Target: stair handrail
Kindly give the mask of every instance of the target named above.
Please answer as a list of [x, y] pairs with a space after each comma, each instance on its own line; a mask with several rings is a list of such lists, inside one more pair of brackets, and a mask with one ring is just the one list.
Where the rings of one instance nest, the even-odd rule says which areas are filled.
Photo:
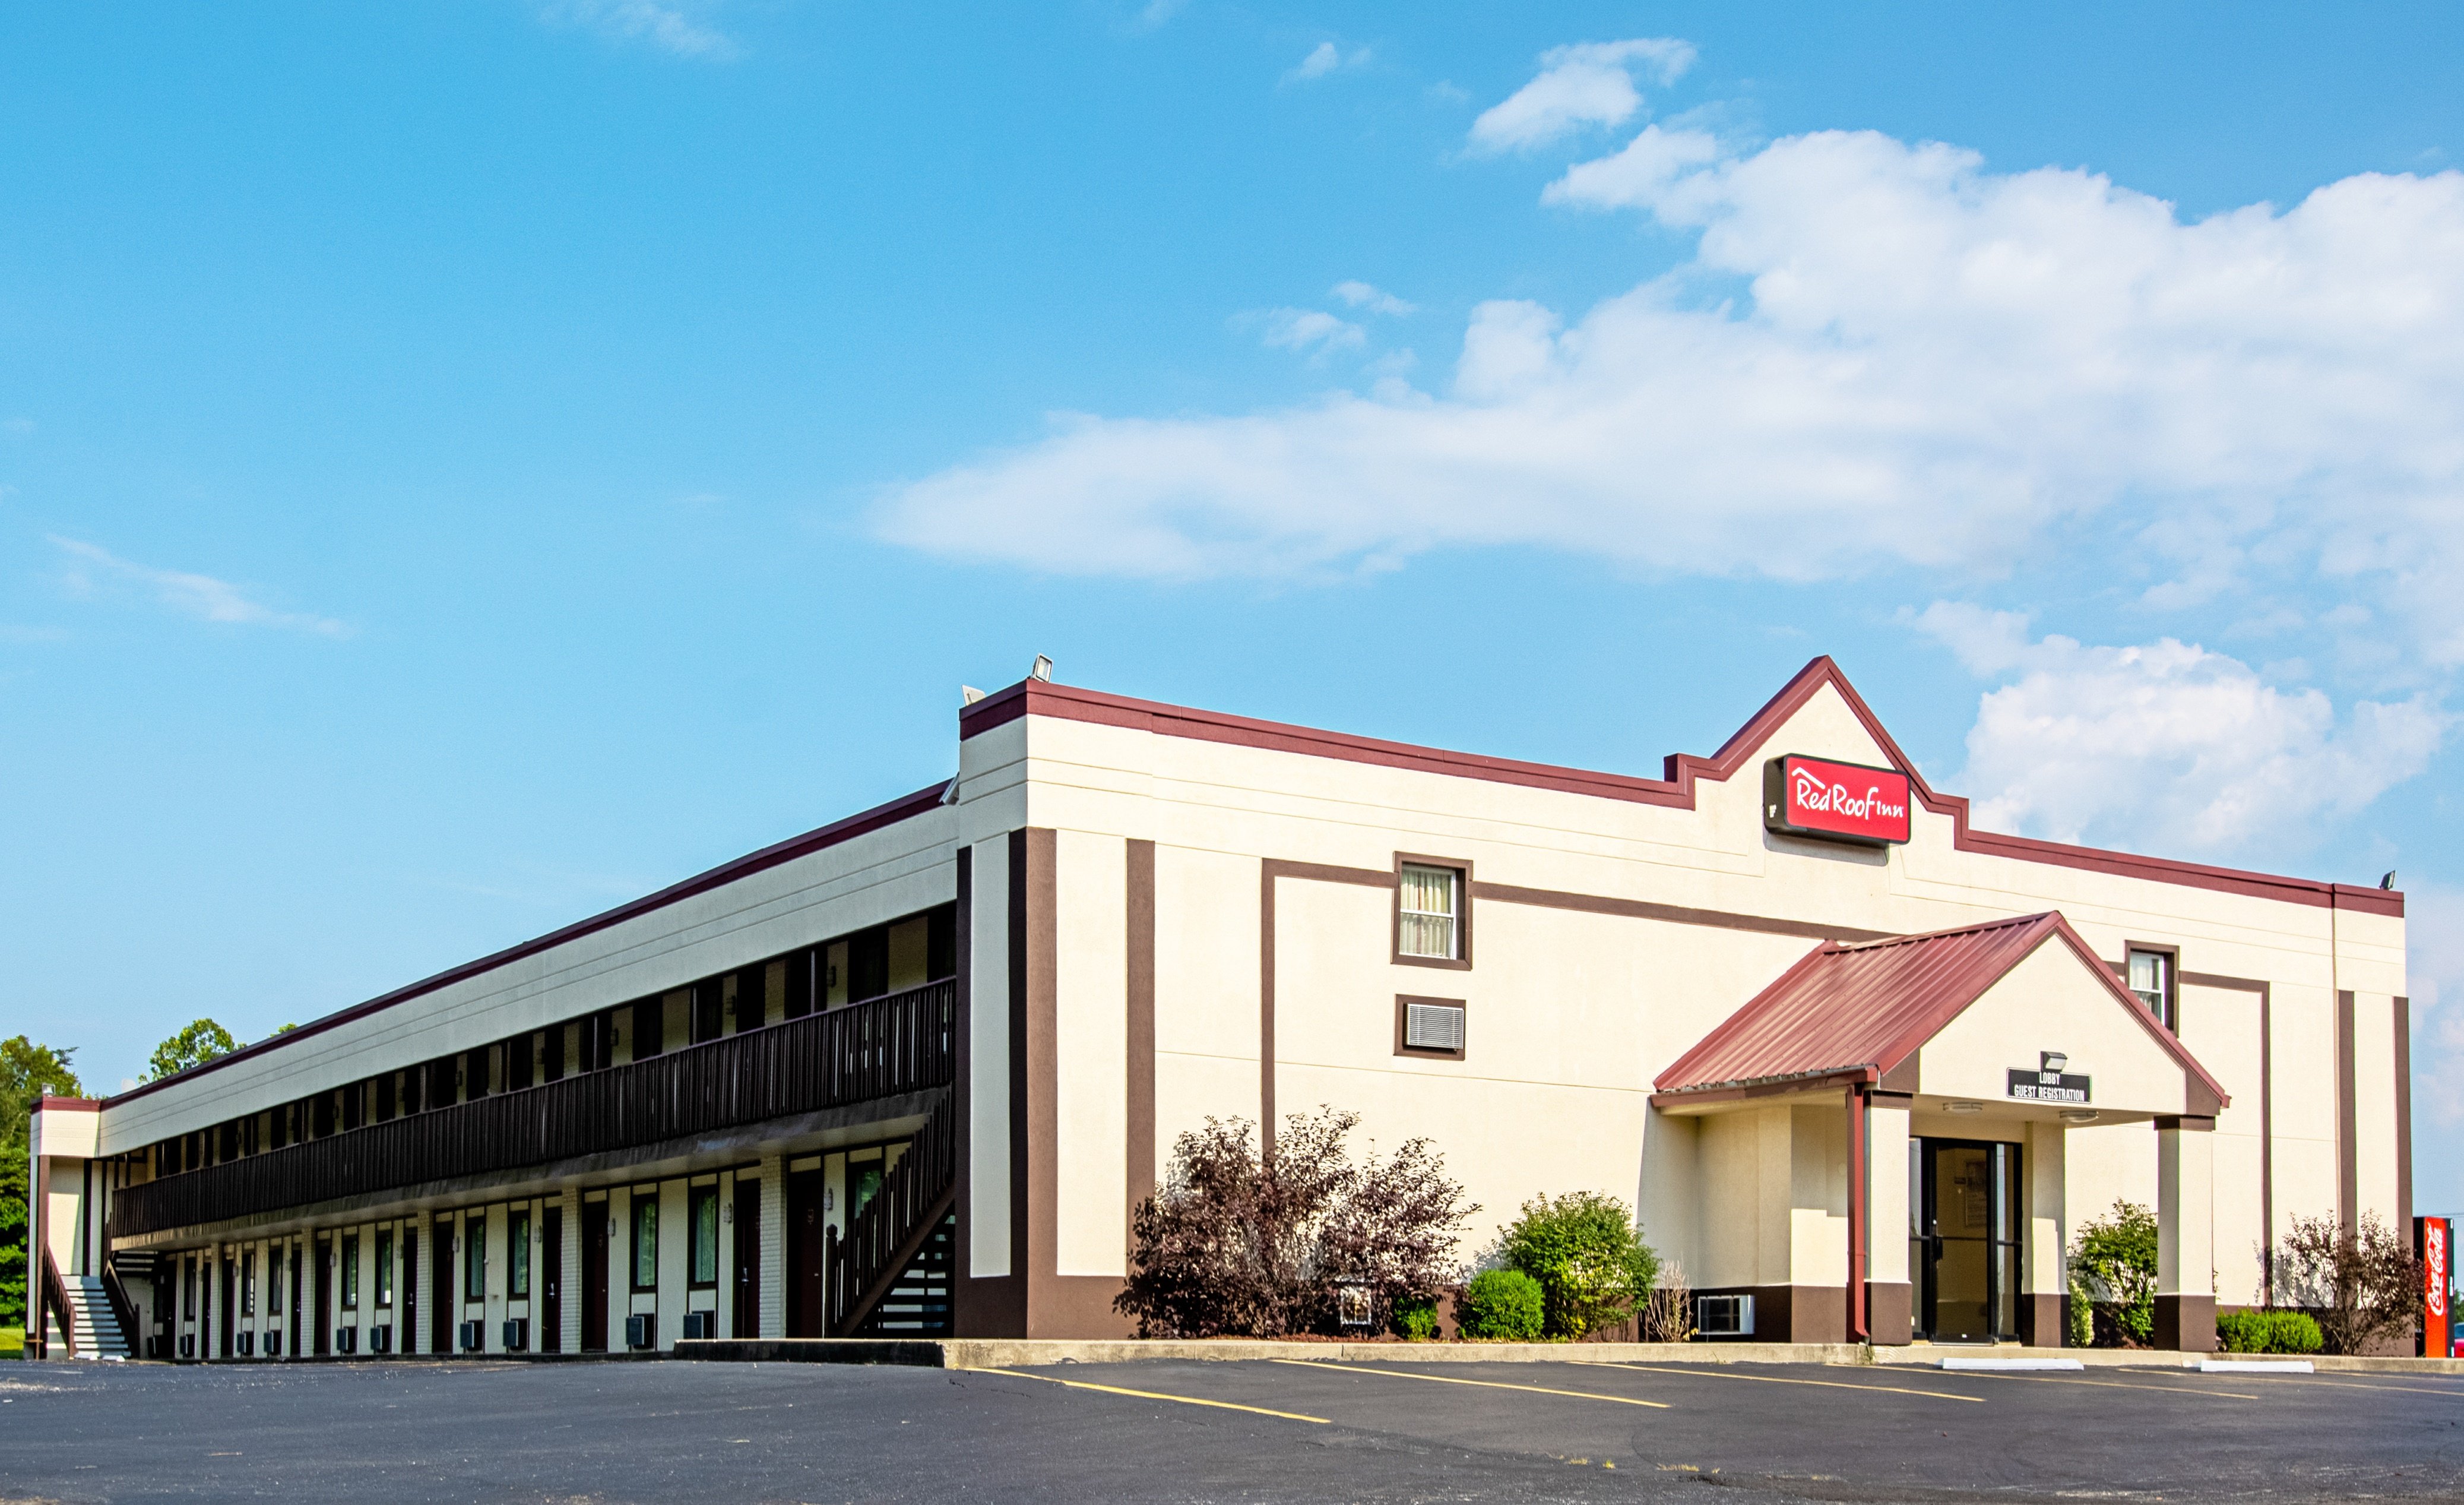
[[103, 1262], [101, 1283], [130, 1358], [140, 1357], [143, 1351], [136, 1309], [124, 1287], [117, 1269], [116, 1252], [106, 1251]]
[[[50, 1248], [42, 1250], [42, 1301], [45, 1308], [56, 1311], [66, 1357], [76, 1357], [75, 1317], [76, 1309], [59, 1273]], [[38, 1341], [47, 1343], [47, 1339], [38, 1338]]]
[[828, 1241], [825, 1288], [828, 1315], [824, 1331], [833, 1337], [852, 1336], [892, 1288], [955, 1205], [956, 1145], [955, 1095], [945, 1095], [872, 1199], [847, 1222], [845, 1235]]

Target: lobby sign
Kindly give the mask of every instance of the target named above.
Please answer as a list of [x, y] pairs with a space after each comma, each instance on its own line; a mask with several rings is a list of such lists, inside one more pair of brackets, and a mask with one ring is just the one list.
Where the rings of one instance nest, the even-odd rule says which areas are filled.
[[2008, 1093], [2012, 1098], [2020, 1100], [2070, 1104], [2088, 1104], [2091, 1100], [2091, 1078], [2084, 1074], [2071, 1074], [2051, 1071], [2011, 1069], [2008, 1073]]
[[1879, 846], [1906, 843], [1911, 833], [1911, 780], [1900, 770], [1840, 763], [1799, 755], [1788, 755], [1767, 761], [1765, 779], [1766, 829], [1784, 834]]

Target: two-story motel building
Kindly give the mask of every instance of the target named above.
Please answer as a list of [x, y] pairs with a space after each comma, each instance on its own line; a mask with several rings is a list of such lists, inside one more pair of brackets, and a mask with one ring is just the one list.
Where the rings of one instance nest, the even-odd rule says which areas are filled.
[[98, 1102], [47, 1099], [34, 1123], [36, 1344], [196, 1359], [667, 1349], [688, 1336], [1117, 1336], [1131, 1219], [1180, 1133], [1213, 1115], [1265, 1121], [1323, 1102], [1355, 1110], [1379, 1142], [1427, 1135], [1484, 1209], [1473, 1246], [1533, 1192], [1612, 1191], [1705, 1295], [1706, 1324], [1764, 1339], [2060, 1342], [2064, 1247], [2078, 1224], [2128, 1198], [2162, 1223], [2161, 1343], [2211, 1347], [2213, 1310], [2270, 1299], [2269, 1248], [2297, 1214], [2410, 1216], [2403, 896], [1971, 830], [1965, 801], [1934, 792], [1830, 660], [1817, 658], [1711, 757], [1672, 756], [1659, 780], [1508, 762], [1133, 700], [1031, 678], [961, 710], [957, 777], [179, 1074]]

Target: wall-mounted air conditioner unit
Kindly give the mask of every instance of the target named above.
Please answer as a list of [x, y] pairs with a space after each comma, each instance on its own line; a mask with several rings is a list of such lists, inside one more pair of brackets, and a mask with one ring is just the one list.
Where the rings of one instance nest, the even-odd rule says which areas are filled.
[[264, 1351], [267, 1358], [277, 1357], [282, 1353], [283, 1335], [278, 1331], [268, 1331], [264, 1336]]
[[684, 1319], [683, 1337], [688, 1339], [715, 1339], [718, 1336], [715, 1311], [693, 1311], [686, 1314]]
[[1751, 1336], [1754, 1332], [1754, 1297], [1749, 1294], [1705, 1295], [1696, 1296], [1696, 1325], [1699, 1335], [1705, 1337], [1733, 1337]]
[[237, 1335], [237, 1352], [240, 1357], [253, 1357], [254, 1350], [254, 1332], [243, 1331]]
[[390, 1354], [392, 1350], [392, 1324], [373, 1324], [368, 1328], [369, 1339], [369, 1351], [373, 1354]]
[[655, 1317], [648, 1315], [630, 1315], [626, 1319], [626, 1339], [627, 1347], [633, 1349], [646, 1349], [655, 1346]]
[[509, 1352], [523, 1352], [529, 1348], [529, 1317], [511, 1317], [502, 1322], [502, 1341], [504, 1349]]
[[465, 1352], [479, 1352], [483, 1346], [483, 1323], [479, 1321], [465, 1321], [459, 1324], [458, 1337], [458, 1346]]
[[179, 1340], [179, 1354], [182, 1359], [190, 1359], [194, 1357], [195, 1347], [195, 1334], [183, 1334]]
[[358, 1350], [359, 1330], [355, 1325], [337, 1328], [335, 1335], [335, 1351], [341, 1355], [355, 1355]]

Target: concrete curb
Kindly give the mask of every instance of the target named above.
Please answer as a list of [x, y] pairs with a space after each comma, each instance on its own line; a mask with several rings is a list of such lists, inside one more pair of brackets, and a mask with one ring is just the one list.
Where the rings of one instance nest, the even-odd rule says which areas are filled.
[[[1621, 1343], [1313, 1342], [1272, 1340], [1155, 1340], [780, 1339], [683, 1340], [671, 1356], [681, 1361], [875, 1364], [966, 1369], [1040, 1367], [1067, 1363], [1097, 1364], [1166, 1360], [1211, 1361], [1298, 1360], [1335, 1362], [1428, 1363], [1637, 1362], [1699, 1364], [1939, 1365], [1947, 1357], [2073, 1361], [2091, 1368], [2192, 1368], [2212, 1355], [2168, 1351], [1912, 1345], [1873, 1349], [1848, 1343]], [[2321, 1373], [2339, 1372], [2464, 1376], [2464, 1360], [2305, 1356]]]

